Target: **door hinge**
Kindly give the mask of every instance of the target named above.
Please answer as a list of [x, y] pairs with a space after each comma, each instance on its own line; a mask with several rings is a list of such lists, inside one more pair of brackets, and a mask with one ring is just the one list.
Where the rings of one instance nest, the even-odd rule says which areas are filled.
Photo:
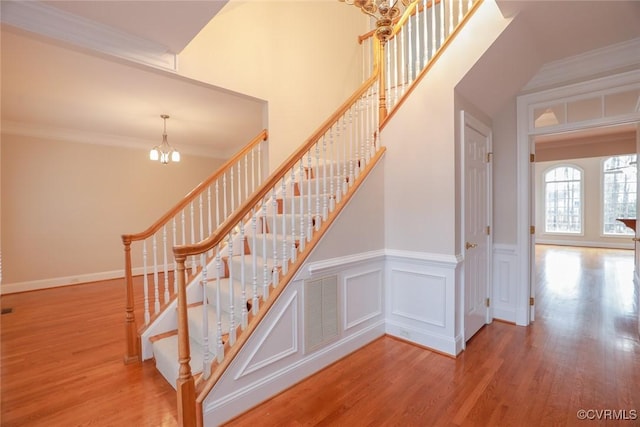
[[487, 152], [486, 158], [486, 162], [489, 163], [491, 162], [491, 160], [493, 153], [491, 152]]
[[486, 234], [489, 235], [490, 235], [491, 231], [491, 227], [489, 226], [487, 226], [486, 229]]
[[534, 297], [530, 297], [530, 301], [529, 302], [530, 306], [534, 306], [535, 304], [535, 299]]
[[530, 226], [530, 234], [533, 235], [535, 234], [535, 226]]
[[485, 302], [485, 306], [488, 307], [490, 307], [490, 298], [486, 298]]
[[534, 163], [535, 161], [535, 154], [531, 153], [530, 156], [530, 163]]

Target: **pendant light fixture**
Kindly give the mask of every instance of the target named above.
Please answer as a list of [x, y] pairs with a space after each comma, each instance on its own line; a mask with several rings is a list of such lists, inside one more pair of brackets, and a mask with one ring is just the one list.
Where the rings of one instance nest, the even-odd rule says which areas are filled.
[[170, 161], [175, 162], [180, 162], [180, 153], [168, 143], [167, 137], [166, 126], [166, 120], [171, 116], [164, 114], [160, 116], [164, 122], [164, 128], [162, 138], [162, 143], [151, 150], [149, 156], [151, 161], [159, 161], [163, 164], [168, 164]]

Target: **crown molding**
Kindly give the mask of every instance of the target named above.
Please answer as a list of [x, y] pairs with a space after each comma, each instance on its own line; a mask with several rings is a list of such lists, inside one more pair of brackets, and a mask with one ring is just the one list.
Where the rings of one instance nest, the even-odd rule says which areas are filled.
[[[10, 135], [33, 138], [48, 141], [57, 141], [119, 147], [148, 150], [152, 147], [159, 144], [160, 140], [150, 140], [92, 132], [75, 129], [58, 128], [52, 127], [8, 121], [2, 121], [1, 128], [2, 135]], [[233, 153], [229, 154], [227, 151], [219, 150], [206, 146], [191, 144], [181, 144], [175, 146], [183, 154], [221, 159], [229, 158]]]
[[571, 81], [590, 77], [606, 73], [612, 70], [618, 70], [628, 68], [640, 68], [640, 37], [630, 40], [590, 51], [577, 55], [544, 64], [539, 71], [523, 88], [523, 93], [557, 85]]
[[166, 47], [151, 41], [116, 29], [36, 1], [2, 1], [1, 22], [10, 25], [44, 36], [69, 43], [81, 47], [153, 67], [171, 71], [177, 71], [177, 55], [169, 51]]

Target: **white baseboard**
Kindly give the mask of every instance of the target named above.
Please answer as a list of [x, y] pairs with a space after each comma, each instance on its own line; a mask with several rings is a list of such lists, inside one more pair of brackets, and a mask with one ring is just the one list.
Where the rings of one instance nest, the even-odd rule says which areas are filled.
[[441, 335], [428, 331], [412, 327], [405, 324], [401, 324], [387, 319], [385, 326], [386, 333], [391, 336], [434, 350], [438, 352], [450, 355], [455, 357], [462, 349], [462, 338], [455, 339], [447, 336]]
[[[54, 278], [29, 281], [10, 283], [3, 283], [0, 287], [0, 294], [4, 295], [8, 294], [46, 289], [80, 284], [115, 279], [124, 278], [124, 270], [115, 270], [111, 271], [101, 272]], [[135, 275], [140, 275], [144, 272], [142, 268], [136, 268], [131, 272]]]
[[0, 291], [1, 295], [30, 291], [59, 287], [74, 285], [85, 283], [119, 278], [123, 278], [124, 274], [123, 270], [116, 270], [107, 272], [95, 273], [63, 277], [13, 283], [2, 284], [0, 287]]

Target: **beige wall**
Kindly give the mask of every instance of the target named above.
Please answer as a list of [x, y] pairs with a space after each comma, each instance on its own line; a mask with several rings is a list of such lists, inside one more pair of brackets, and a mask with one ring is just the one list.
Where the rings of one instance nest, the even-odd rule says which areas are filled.
[[270, 165], [272, 171], [352, 94], [361, 81], [361, 51], [356, 37], [368, 30], [368, 23], [364, 15], [356, 8], [337, 1], [253, 1], [231, 0], [183, 51], [179, 56], [180, 74], [268, 101], [268, 126], [270, 134]]
[[[536, 241], [540, 243], [563, 243], [576, 245], [633, 248], [631, 238], [634, 236], [618, 237], [602, 237], [602, 214], [601, 210], [602, 192], [602, 162], [608, 157], [595, 157], [535, 163], [535, 183]], [[546, 234], [544, 230], [544, 185], [543, 176], [546, 171], [557, 165], [567, 165], [576, 166], [583, 171], [583, 235]]]
[[138, 149], [37, 139], [2, 134], [1, 174], [3, 285], [61, 278], [67, 278], [67, 283], [74, 283], [74, 277], [123, 270], [123, 251], [120, 234], [141, 232], [221, 164], [222, 160], [184, 155], [182, 163], [165, 165], [148, 161], [148, 152]]

